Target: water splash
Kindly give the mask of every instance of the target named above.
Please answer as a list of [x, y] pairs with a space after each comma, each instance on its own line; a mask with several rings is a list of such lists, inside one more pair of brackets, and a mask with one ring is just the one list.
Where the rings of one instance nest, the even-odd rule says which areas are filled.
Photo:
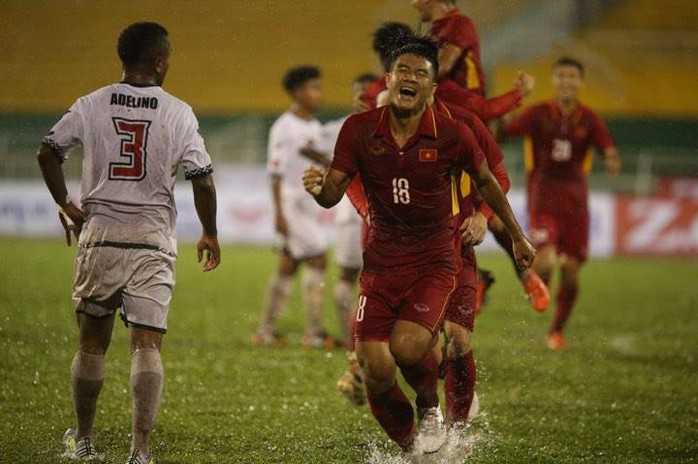
[[366, 464], [456, 464], [465, 462], [466, 460], [484, 452], [494, 444], [496, 434], [491, 430], [486, 415], [480, 414], [476, 420], [461, 426], [452, 427], [449, 431], [449, 437], [447, 442], [437, 453], [429, 454], [424, 454], [422, 450], [417, 448], [412, 453], [391, 453], [391, 450], [379, 444], [371, 443]]

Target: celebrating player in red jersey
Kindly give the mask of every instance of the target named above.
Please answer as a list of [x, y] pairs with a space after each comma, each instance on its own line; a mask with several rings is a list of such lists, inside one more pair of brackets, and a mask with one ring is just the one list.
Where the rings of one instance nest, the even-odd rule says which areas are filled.
[[365, 372], [368, 397], [373, 414], [391, 438], [404, 449], [411, 449], [417, 435], [412, 406], [396, 382], [397, 366], [416, 393], [420, 419], [419, 430], [424, 452], [435, 452], [445, 442], [446, 436], [438, 404], [437, 383], [440, 350], [433, 350], [448, 301], [455, 287], [456, 262], [453, 240], [455, 226], [452, 214], [452, 171], [464, 170], [473, 178], [483, 196], [504, 221], [512, 234], [519, 264], [524, 267], [533, 259], [534, 251], [520, 230], [499, 185], [491, 174], [471, 131], [467, 127], [432, 109], [427, 103], [433, 96], [438, 69], [437, 50], [428, 40], [417, 39], [396, 52], [388, 79], [389, 106], [352, 116], [346, 122], [340, 134], [331, 168], [327, 176], [313, 166], [304, 173], [304, 185], [320, 205], [330, 208], [340, 200], [353, 176], [360, 173], [370, 210], [371, 230], [365, 253], [355, 331], [357, 354]]
[[412, 0], [411, 4], [418, 12], [422, 21], [431, 23], [431, 34], [439, 43], [439, 77], [449, 77], [462, 87], [485, 96], [485, 77], [480, 58], [480, 51], [479, 38], [474, 24], [470, 18], [462, 14], [456, 6], [454, 0]]
[[560, 58], [553, 67], [553, 84], [557, 94], [555, 100], [532, 106], [505, 127], [508, 134], [525, 136], [525, 166], [528, 173], [528, 206], [531, 236], [539, 250], [533, 267], [547, 283], [555, 266], [560, 261], [561, 281], [557, 296], [557, 309], [548, 337], [548, 346], [553, 349], [564, 349], [565, 341], [562, 332], [576, 299], [579, 285], [579, 269], [588, 256], [589, 215], [587, 203], [587, 177], [592, 165], [594, 147], [598, 147], [603, 153], [607, 170], [610, 175], [616, 175], [620, 170], [621, 162], [608, 130], [601, 118], [577, 100], [584, 76], [584, 67], [579, 61], [569, 58]]
[[[440, 78], [436, 93], [436, 97], [443, 101], [466, 109], [485, 121], [498, 118], [520, 106], [523, 98], [532, 90], [534, 81], [532, 76], [519, 72], [514, 81], [514, 89], [497, 97], [486, 98], [476, 92], [471, 91], [461, 86], [447, 76]], [[388, 72], [387, 64], [390, 60], [391, 52], [415, 35], [408, 25], [401, 23], [390, 22], [384, 24], [374, 32], [373, 49], [377, 53], [386, 72]], [[382, 76], [372, 84], [355, 104], [359, 104], [366, 110], [384, 105], [387, 97], [386, 76]]]
[[[490, 99], [484, 98], [484, 74], [480, 61], [478, 36], [472, 21], [458, 10], [453, 0], [412, 0], [412, 6], [418, 11], [421, 20], [431, 22], [431, 34], [439, 43], [439, 62], [441, 76], [436, 95], [441, 101], [468, 109], [486, 121], [498, 118], [519, 107], [523, 99], [534, 87], [534, 77], [520, 71], [514, 82], [514, 90]], [[532, 269], [525, 272], [517, 269], [517, 273], [535, 310], [544, 311], [547, 307], [549, 299], [548, 290], [538, 275]], [[509, 255], [513, 262], [510, 237], [500, 220], [493, 215], [488, 222], [488, 227], [499, 244]], [[480, 270], [481, 277], [478, 289], [478, 310], [481, 306], [485, 292], [493, 280], [488, 272]]]

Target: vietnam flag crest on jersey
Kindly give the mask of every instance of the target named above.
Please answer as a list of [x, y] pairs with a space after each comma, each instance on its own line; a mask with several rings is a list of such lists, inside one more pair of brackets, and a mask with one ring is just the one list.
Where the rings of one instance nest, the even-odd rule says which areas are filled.
[[438, 153], [437, 149], [420, 149], [419, 152], [419, 161], [422, 162], [436, 162], [438, 158]]

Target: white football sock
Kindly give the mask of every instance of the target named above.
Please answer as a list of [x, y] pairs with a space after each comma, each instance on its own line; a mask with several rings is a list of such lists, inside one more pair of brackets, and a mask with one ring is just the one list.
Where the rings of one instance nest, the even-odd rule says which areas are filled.
[[261, 324], [259, 330], [259, 334], [269, 336], [273, 334], [274, 328], [278, 318], [285, 308], [291, 292], [292, 277], [275, 273], [272, 277], [267, 287], [266, 291]]
[[94, 421], [98, 397], [102, 387], [104, 378], [104, 355], [98, 355], [77, 351], [74, 356], [71, 368], [71, 374], [73, 401], [77, 419], [77, 427], [76, 440], [86, 436], [92, 437], [94, 433]]
[[334, 296], [338, 319], [340, 323], [344, 341], [348, 342], [351, 336], [352, 316], [352, 312], [354, 302], [353, 289], [354, 286], [352, 282], [340, 279], [336, 282], [334, 290]]
[[138, 449], [144, 455], [149, 454], [149, 440], [156, 419], [163, 387], [164, 373], [159, 349], [149, 348], [136, 350], [132, 355], [131, 372], [130, 377], [132, 400], [132, 450]]
[[322, 308], [324, 297], [324, 270], [322, 270], [308, 266], [304, 271], [302, 282], [302, 294], [306, 312], [306, 337], [312, 337], [317, 335], [322, 331], [321, 322]]

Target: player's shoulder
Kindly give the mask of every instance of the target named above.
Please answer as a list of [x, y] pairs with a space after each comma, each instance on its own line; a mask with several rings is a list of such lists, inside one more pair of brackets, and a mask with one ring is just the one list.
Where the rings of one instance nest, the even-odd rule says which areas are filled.
[[388, 106], [382, 106], [377, 108], [362, 112], [353, 114], [347, 118], [344, 124], [344, 127], [355, 129], [364, 128], [371, 128], [375, 130], [384, 118], [389, 117], [388, 112]]

